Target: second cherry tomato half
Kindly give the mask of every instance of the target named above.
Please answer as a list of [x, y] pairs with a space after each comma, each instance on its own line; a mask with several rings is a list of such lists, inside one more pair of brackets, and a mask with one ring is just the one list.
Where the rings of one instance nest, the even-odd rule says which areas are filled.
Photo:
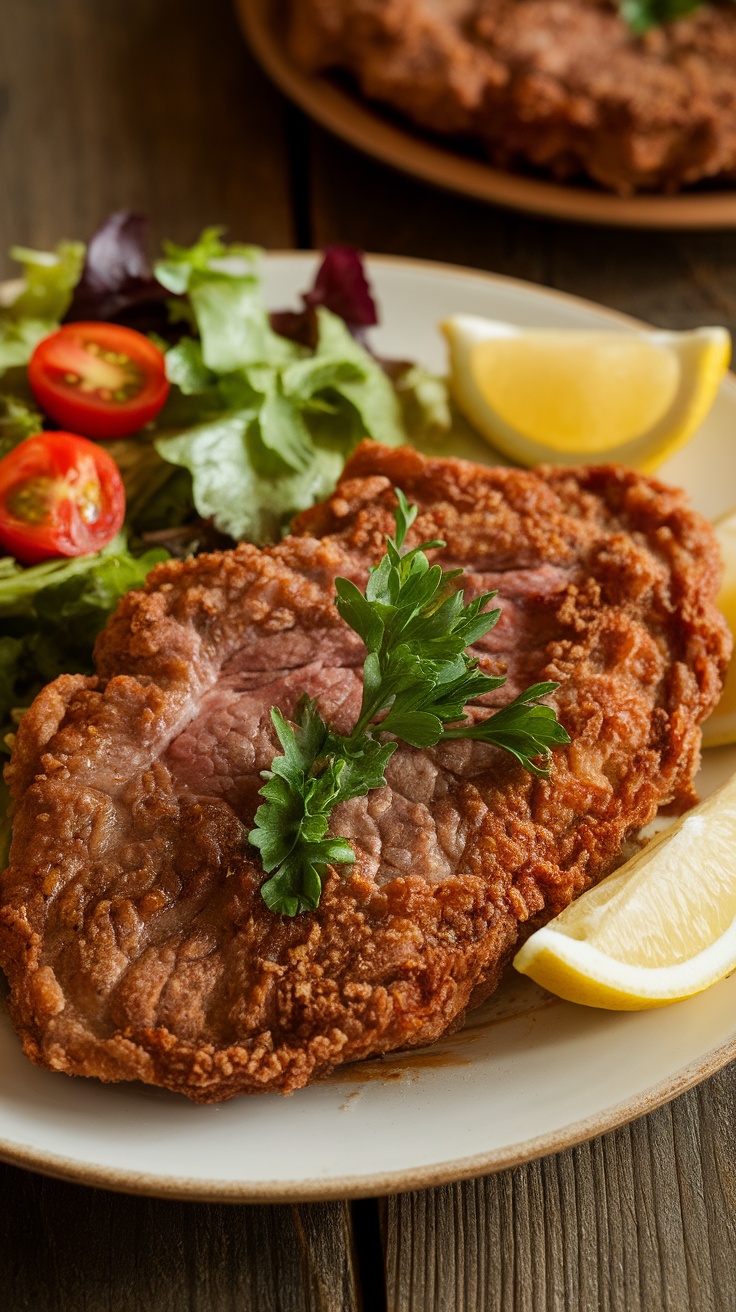
[[165, 402], [169, 389], [163, 353], [143, 334], [120, 325], [103, 322], [80, 322], [67, 325], [42, 340], [33, 352], [28, 368], [30, 385], [39, 404], [57, 422], [85, 436], [102, 439], [128, 436], [153, 419]]
[[72, 557], [98, 551], [118, 533], [123, 523], [125, 511], [125, 491], [120, 473], [114, 460], [104, 449], [85, 438], [63, 432], [42, 432], [24, 440], [0, 461], [0, 544], [24, 564], [35, 564], [53, 557]]

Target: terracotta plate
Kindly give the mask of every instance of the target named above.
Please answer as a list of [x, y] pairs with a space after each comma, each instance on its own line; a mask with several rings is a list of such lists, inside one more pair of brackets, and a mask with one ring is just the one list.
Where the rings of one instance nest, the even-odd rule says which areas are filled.
[[[171, 1196], [244, 1201], [308, 1199], [388, 1192], [440, 1183], [505, 1167], [570, 1145], [644, 1113], [723, 1066], [736, 1054], [736, 974], [694, 1000], [664, 1009], [638, 1013], [601, 1012], [563, 1003], [511, 972], [502, 988], [460, 1031], [427, 1050], [355, 1065], [287, 1099], [274, 1095], [239, 1099], [221, 1106], [194, 1106], [181, 1097], [140, 1085], [110, 1085], [48, 1073], [28, 1064], [5, 1012], [0, 1009], [0, 1158], [42, 1171], [109, 1188]], [[370, 271], [380, 302], [382, 325], [373, 339], [378, 353], [406, 358], [408, 352], [431, 368], [442, 369], [445, 355], [436, 323], [454, 311], [482, 314], [533, 327], [602, 327], [631, 322], [587, 303], [513, 281], [420, 262], [371, 258]], [[736, 379], [729, 378], [697, 440], [662, 470], [666, 479], [688, 487], [698, 508], [714, 517], [736, 502]], [[264, 262], [266, 301], [273, 308], [292, 305], [313, 276], [315, 255], [277, 253]], [[736, 748], [709, 752], [699, 784], [706, 794], [736, 768]]]
[[421, 179], [477, 199], [550, 217], [610, 225], [662, 228], [725, 228], [736, 225], [736, 188], [691, 192], [674, 196], [619, 197], [591, 187], [568, 186], [504, 171], [446, 148], [411, 127], [400, 126], [370, 103], [347, 92], [327, 77], [307, 75], [294, 66], [285, 52], [283, 0], [235, 0], [242, 27], [258, 60], [281, 89], [316, 121], [369, 155]]

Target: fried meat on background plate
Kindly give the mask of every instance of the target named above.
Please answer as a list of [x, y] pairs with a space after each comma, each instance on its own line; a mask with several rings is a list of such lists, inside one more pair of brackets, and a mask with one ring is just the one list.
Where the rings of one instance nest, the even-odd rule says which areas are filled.
[[[10, 1013], [30, 1060], [55, 1071], [162, 1085], [203, 1103], [268, 1089], [290, 1092], [343, 1062], [433, 1041], [494, 989], [520, 935], [549, 918], [618, 863], [623, 844], [665, 804], [682, 809], [692, 802], [702, 722], [718, 698], [731, 641], [714, 603], [721, 571], [713, 532], [681, 493], [621, 467], [522, 470], [490, 468], [362, 444], [330, 500], [299, 517], [294, 534], [270, 549], [249, 546], [158, 566], [143, 590], [126, 595], [96, 645], [97, 678], [63, 676], [43, 690], [21, 722], [7, 773], [15, 808], [11, 863], [0, 884], [0, 960], [10, 979]], [[290, 919], [270, 912], [259, 895], [264, 873], [248, 837], [262, 780], [277, 748], [269, 713], [275, 704], [288, 715], [306, 689], [338, 732], [350, 730], [359, 709], [364, 648], [333, 607], [335, 575], [363, 583], [392, 526], [396, 485], [421, 508], [409, 540], [446, 539], [443, 564], [465, 567], [467, 596], [498, 587], [503, 618], [476, 648], [490, 672], [509, 673], [493, 704], [504, 704], [531, 682], [557, 679], [556, 705], [573, 743], [554, 752], [550, 780], [535, 778], [497, 748], [467, 739], [421, 751], [400, 745], [388, 767], [388, 786], [336, 809], [331, 830], [351, 839], [358, 861], [328, 875], [319, 909]]]
[[365, 96], [397, 108], [417, 124], [438, 133], [480, 140], [491, 160], [505, 168], [526, 163], [566, 180], [583, 174], [620, 193], [647, 190], [673, 191], [703, 179], [736, 180], [736, 10], [731, 3], [705, 4], [693, 13], [638, 37], [619, 14], [618, 0], [290, 0], [289, 46], [294, 59], [310, 73], [339, 67], [353, 74]]

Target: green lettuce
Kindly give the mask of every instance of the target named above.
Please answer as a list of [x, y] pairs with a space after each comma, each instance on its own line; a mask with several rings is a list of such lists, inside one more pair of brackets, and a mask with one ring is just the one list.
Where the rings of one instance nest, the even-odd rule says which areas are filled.
[[58, 326], [71, 301], [74, 288], [80, 277], [84, 259], [85, 247], [83, 243], [64, 241], [58, 244], [54, 252], [41, 252], [19, 247], [12, 248], [10, 253], [23, 267], [23, 279], [16, 285], [10, 284], [13, 294], [0, 305], [0, 371], [26, 364], [38, 342]]
[[16, 320], [27, 318], [54, 324], [59, 324], [71, 303], [73, 291], [81, 275], [85, 253], [85, 244], [77, 241], [60, 241], [53, 252], [44, 252], [16, 246], [10, 249], [10, 256], [23, 266], [23, 284], [18, 296], [14, 298], [6, 309], [7, 314]]
[[0, 459], [24, 439], [41, 431], [43, 427], [43, 418], [39, 410], [18, 396], [0, 393]]
[[157, 423], [155, 449], [164, 460], [190, 472], [195, 510], [223, 533], [261, 543], [277, 538], [294, 514], [331, 492], [349, 453], [365, 435], [392, 446], [407, 440], [394, 387], [373, 357], [352, 337], [343, 320], [323, 307], [317, 310], [317, 343], [314, 352], [273, 332], [264, 306], [254, 247], [224, 246], [216, 229], [207, 230], [193, 248], [166, 246], [166, 258], [155, 266], [156, 277], [173, 293], [188, 296], [187, 306], [198, 337], [186, 337], [167, 352], [167, 371], [173, 394]]
[[92, 650], [95, 639], [122, 596], [127, 592], [142, 585], [150, 569], [169, 554], [158, 548], [135, 558], [127, 549], [124, 536], [120, 535], [98, 553], [71, 559], [57, 559], [23, 569], [11, 557], [0, 558], [0, 726], [7, 725], [15, 711], [28, 705], [42, 685], [64, 672], [92, 673]]
[[412, 446], [431, 457], [453, 457], [491, 465], [508, 464], [507, 459], [496, 450], [464, 419], [451, 398], [447, 379], [434, 374], [419, 364], [406, 364], [395, 371], [394, 385], [402, 412], [404, 429]]
[[181, 294], [187, 291], [196, 275], [201, 274], [207, 277], [223, 263], [226, 272], [236, 262], [246, 267], [255, 266], [261, 255], [261, 249], [253, 245], [238, 243], [225, 244], [222, 240], [223, 226], [211, 226], [204, 230], [195, 244], [187, 248], [170, 241], [164, 242], [165, 257], [156, 262], [154, 272], [157, 281], [173, 294]]

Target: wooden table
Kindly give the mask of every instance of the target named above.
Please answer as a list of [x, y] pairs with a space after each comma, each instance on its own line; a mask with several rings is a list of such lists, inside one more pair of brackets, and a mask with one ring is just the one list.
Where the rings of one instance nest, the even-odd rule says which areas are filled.
[[[326, 1312], [633, 1312], [733, 1312], [736, 1303], [736, 1071], [732, 1068], [647, 1118], [571, 1151], [487, 1179], [374, 1201], [267, 1207], [203, 1205], [118, 1196], [0, 1167], [0, 1309], [4, 1312], [261, 1312], [315, 1309]], [[87, 236], [111, 209], [134, 205], [150, 213], [156, 236], [190, 241], [205, 224], [224, 223], [233, 236], [281, 248], [347, 240], [364, 248], [468, 264], [578, 293], [670, 328], [722, 321], [736, 332], [736, 233], [665, 234], [568, 227], [490, 209], [428, 188], [366, 160], [303, 120], [266, 82], [245, 49], [227, 0], [0, 0], [0, 249], [14, 242], [48, 247], [61, 236]]]

